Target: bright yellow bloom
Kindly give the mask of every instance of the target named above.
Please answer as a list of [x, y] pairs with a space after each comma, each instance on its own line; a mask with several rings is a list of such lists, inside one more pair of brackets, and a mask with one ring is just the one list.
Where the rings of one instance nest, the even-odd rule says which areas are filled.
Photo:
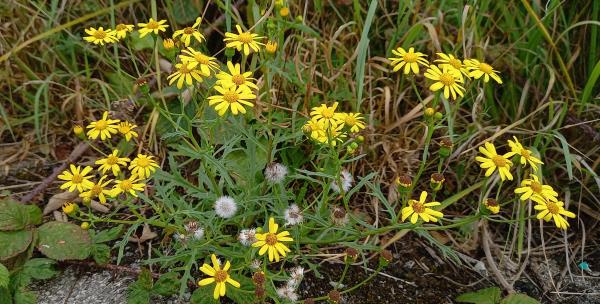
[[291, 242], [294, 240], [290, 237], [290, 233], [288, 231], [284, 231], [277, 233], [279, 226], [275, 222], [274, 218], [270, 217], [268, 227], [269, 228], [268, 232], [264, 233], [257, 233], [255, 237], [256, 237], [257, 241], [251, 245], [254, 247], [260, 247], [258, 254], [262, 256], [268, 251], [269, 261], [273, 261], [280, 262], [280, 255], [284, 257], [291, 251], [283, 242]]
[[208, 97], [209, 105], [214, 106], [214, 108], [220, 116], [224, 116], [230, 108], [233, 115], [237, 115], [239, 113], [245, 114], [246, 112], [245, 106], [253, 107], [255, 105], [249, 101], [253, 100], [257, 97], [251, 92], [249, 88], [245, 86], [236, 87], [230, 87], [228, 88], [217, 85], [213, 87], [219, 94]]
[[411, 224], [416, 224], [419, 218], [426, 222], [437, 222], [439, 218], [443, 217], [443, 213], [428, 207], [430, 207], [442, 205], [438, 202], [432, 202], [426, 203], [427, 195], [428, 195], [426, 191], [422, 191], [420, 195], [419, 201], [412, 199], [409, 200], [408, 205], [401, 210], [402, 217], [402, 221], [405, 221], [409, 216]]
[[144, 189], [145, 183], [138, 183], [139, 179], [136, 175], [132, 175], [127, 179], [115, 180], [115, 185], [111, 191], [111, 196], [116, 196], [122, 193], [128, 193], [135, 197], [137, 197], [136, 191], [143, 191]]
[[551, 202], [553, 201], [547, 201], [547, 202], [535, 205], [534, 209], [539, 211], [536, 219], [543, 219], [547, 222], [553, 219], [556, 226], [561, 229], [566, 230], [569, 226], [568, 222], [562, 215], [570, 218], [574, 218], [577, 216], [571, 212], [564, 209], [564, 203], [561, 201]]
[[148, 34], [151, 33], [158, 34], [159, 32], [160, 31], [165, 32], [169, 25], [166, 25], [167, 20], [162, 20], [156, 21], [152, 18], [150, 18], [148, 22], [149, 23], [138, 23], [140, 38], [142, 38]]
[[541, 204], [547, 201], [557, 201], [558, 194], [550, 185], [546, 185], [541, 183], [538, 176], [530, 173], [530, 179], [524, 179], [521, 183], [521, 187], [515, 189], [514, 192], [521, 195], [519, 199], [524, 200], [530, 199], [536, 202]]
[[325, 134], [325, 127], [324, 123], [316, 118], [313, 117], [308, 121], [305, 123], [303, 127], [303, 131], [309, 134], [310, 138], [316, 140], [321, 137], [326, 135]]
[[440, 58], [441, 59], [437, 59], [433, 62], [437, 62], [440, 67], [447, 65], [456, 69], [460, 71], [461, 82], [464, 82], [463, 75], [469, 77], [469, 73], [466, 67], [462, 61], [451, 54], [437, 53], [437, 54]]
[[116, 38], [121, 39], [125, 38], [127, 34], [128, 33], [133, 31], [134, 25], [128, 24], [118, 24], [115, 29], [115, 34]]
[[538, 158], [532, 155], [532, 151], [525, 149], [515, 136], [513, 136], [514, 142], [512, 140], [508, 140], [509, 147], [511, 148], [512, 152], [514, 152], [520, 156], [520, 164], [525, 165], [528, 163], [533, 170], [536, 171], [538, 170], [538, 166], [544, 163]]
[[250, 51], [259, 52], [260, 50], [260, 46], [264, 44], [259, 41], [265, 37], [261, 37], [256, 34], [249, 32], [244, 32], [240, 26], [241, 25], [236, 25], [236, 28], [239, 34], [230, 33], [226, 31], [224, 41], [226, 43], [226, 47], [230, 48], [234, 48], [240, 52], [243, 52], [247, 56], [252, 52]]
[[113, 43], [118, 41], [113, 30], [110, 29], [104, 30], [102, 26], [97, 29], [90, 27], [89, 29], [85, 29], [85, 31], [89, 36], [84, 37], [84, 40], [91, 43], [98, 45], [98, 44], [103, 45], [106, 43]]
[[265, 47], [265, 49], [267, 53], [274, 54], [277, 50], [278, 45], [277, 42], [273, 41], [268, 41]]
[[63, 171], [61, 175], [58, 175], [58, 178], [65, 181], [60, 187], [60, 189], [68, 189], [68, 191], [73, 192], [76, 188], [80, 193], [93, 187], [94, 183], [88, 179], [92, 177], [86, 175], [91, 172], [93, 168], [87, 165], [82, 171], [81, 166], [76, 166], [72, 164], [70, 166], [70, 171], [68, 170]]
[[172, 85], [177, 80], [177, 88], [180, 89], [183, 87], [184, 81], [187, 86], [191, 86], [194, 84], [194, 80], [200, 83], [203, 81], [203, 76], [201, 71], [196, 69], [197, 63], [195, 62], [191, 62], [183, 61], [185, 62], [175, 64], [176, 71], [172, 74], [167, 77], [169, 81], [169, 85]]
[[130, 160], [129, 158], [125, 157], [122, 158], [118, 156], [119, 151], [116, 148], [112, 153], [108, 155], [104, 158], [96, 160], [95, 164], [101, 166], [97, 169], [104, 174], [109, 170], [111, 170], [114, 176], [118, 176], [121, 170], [119, 166], [127, 166], [127, 164]]
[[207, 56], [201, 52], [197, 51], [190, 47], [189, 47], [181, 52], [187, 55], [180, 55], [181, 60], [187, 62], [192, 62], [197, 64], [196, 68], [202, 72], [204, 76], [210, 76], [212, 72], [213, 72], [219, 69], [218, 64], [214, 61], [216, 61], [216, 57]]
[[122, 121], [124, 122], [119, 123], [118, 128], [119, 133], [120, 133], [126, 137], [124, 138], [128, 141], [133, 137], [137, 138], [138, 137], [138, 133], [136, 131], [132, 130], [138, 126], [127, 121]]
[[338, 107], [338, 102], [334, 102], [332, 106], [328, 107], [325, 103], [311, 109], [310, 115], [318, 120], [323, 122], [326, 128], [330, 125], [336, 125], [341, 118], [342, 113], [336, 113], [337, 105]]
[[193, 25], [194, 26], [183, 28], [185, 29], [178, 30], [174, 32], [173, 37], [174, 39], [181, 35], [180, 39], [181, 43], [182, 41], [186, 47], [190, 45], [192, 37], [196, 39], [200, 44], [205, 38], [202, 33], [199, 32], [197, 28], [200, 24], [202, 20], [199, 16]]
[[152, 159], [154, 157], [151, 155], [138, 154], [136, 158], [131, 161], [129, 168], [131, 170], [132, 174], [136, 175], [140, 178], [148, 178], [157, 170], [155, 169], [159, 167], [156, 161]]
[[488, 82], [490, 77], [494, 79], [497, 83], [502, 84], [502, 81], [498, 74], [499, 72], [493, 69], [493, 67], [487, 63], [481, 62], [475, 59], [468, 59], [464, 61], [466, 68], [470, 71], [468, 76], [478, 79], [484, 76], [484, 82]]
[[435, 81], [430, 87], [429, 89], [434, 92], [444, 88], [444, 96], [447, 100], [452, 94], [452, 99], [456, 100], [456, 95], [464, 96], [464, 87], [459, 84], [463, 84], [463, 78], [459, 70], [454, 68], [449, 65], [445, 65], [441, 66], [441, 69], [434, 65], [430, 65], [426, 72], [424, 74], [425, 77]]
[[326, 127], [322, 121], [319, 123], [323, 124], [323, 128], [324, 132], [320, 133], [321, 136], [314, 138], [316, 140], [321, 143], [328, 144], [335, 147], [337, 144], [337, 142], [343, 142], [344, 138], [346, 138], [346, 134], [343, 132], [343, 128], [344, 124], [333, 123]]
[[391, 62], [394, 72], [399, 71], [404, 66], [404, 74], [409, 74], [411, 70], [415, 74], [419, 74], [419, 64], [421, 65], [428, 66], [429, 62], [425, 59], [426, 55], [420, 52], [415, 52], [413, 47], [409, 48], [409, 50], [407, 53], [402, 47], [398, 47], [396, 50], [392, 50], [392, 53], [399, 57], [392, 57], [388, 58]]
[[363, 118], [361, 113], [340, 113], [338, 122], [344, 124], [349, 127], [351, 132], [355, 133], [365, 128], [364, 118]]
[[175, 41], [174, 43], [173, 39], [167, 38], [168, 39], [164, 39], [162, 43], [165, 50], [170, 50], [174, 48], [175, 46]]
[[111, 190], [104, 188], [113, 180], [109, 180], [105, 182], [104, 183], [104, 178], [105, 180], [106, 176], [102, 176], [99, 181], [95, 184], [87, 191], [80, 194], [79, 196], [90, 200], [97, 197], [102, 204], [106, 203], [106, 195], [111, 196], [112, 193]]
[[500, 206], [496, 200], [492, 198], [488, 198], [484, 201], [483, 205], [494, 214], [495, 214], [499, 213], [500, 209]]
[[220, 263], [214, 254], [212, 254], [211, 259], [213, 266], [205, 263], [198, 270], [211, 277], [200, 280], [198, 283], [199, 286], [205, 286], [210, 284], [215, 283], [215, 288], [213, 294], [214, 299], [218, 299], [226, 294], [226, 282], [236, 288], [240, 288], [240, 283], [235, 280], [231, 278], [228, 272], [231, 266], [230, 262], [226, 261], [224, 266], [222, 269]]
[[77, 204], [76, 204], [72, 202], [65, 202], [62, 207], [63, 212], [68, 215], [70, 215], [74, 213], [79, 209]]
[[516, 153], [512, 152], [509, 152], [503, 155], [497, 154], [495, 147], [492, 143], [486, 142], [484, 147], [479, 147], [479, 151], [486, 157], [478, 156], [476, 158], [477, 161], [481, 162], [480, 167], [483, 169], [487, 169], [485, 173], [486, 177], [490, 176], [497, 169], [501, 179], [503, 181], [507, 179], [509, 180], [513, 180], [513, 176], [510, 172], [510, 169], [513, 163], [508, 159]]
[[119, 123], [119, 120], [108, 119], [108, 113], [106, 110], [103, 114], [102, 119], [92, 122], [87, 126], [88, 130], [87, 134], [90, 139], [96, 139], [99, 135], [102, 141], [107, 138], [111, 138], [111, 134], [117, 133], [117, 127], [115, 124]]
[[252, 72], [248, 72], [242, 73], [240, 64], [234, 64], [230, 61], [228, 61], [227, 66], [229, 73], [225, 71], [221, 71], [216, 75], [217, 79], [217, 84], [227, 88], [232, 87], [246, 86], [246, 87], [254, 89], [259, 89], [257, 85], [252, 82], [256, 79], [252, 78], [253, 74]]
[[288, 7], [282, 7], [279, 11], [280, 16], [285, 17], [287, 17], [289, 15], [290, 11]]

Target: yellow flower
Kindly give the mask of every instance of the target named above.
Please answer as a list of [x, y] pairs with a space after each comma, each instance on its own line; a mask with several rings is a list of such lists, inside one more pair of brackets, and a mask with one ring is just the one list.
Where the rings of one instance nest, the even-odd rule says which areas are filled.
[[130, 159], [126, 157], [120, 158], [118, 155], [119, 152], [116, 148], [112, 153], [108, 155], [104, 158], [96, 160], [95, 164], [101, 166], [97, 169], [104, 174], [109, 170], [111, 170], [114, 176], [118, 176], [120, 171], [121, 171], [120, 166], [126, 166]]
[[80, 135], [84, 132], [84, 128], [80, 125], [76, 125], [73, 127], [73, 131], [75, 135]]
[[215, 57], [208, 56], [200, 52], [195, 50], [190, 47], [186, 48], [188, 49], [182, 51], [184, 55], [180, 55], [181, 60], [185, 62], [192, 62], [197, 64], [196, 69], [200, 70], [205, 76], [210, 76], [212, 72], [219, 69], [218, 64], [214, 61], [217, 61]]
[[416, 224], [419, 218], [426, 222], [437, 222], [439, 218], [443, 217], [443, 213], [428, 207], [430, 207], [442, 205], [438, 202], [434, 202], [426, 203], [427, 195], [428, 195], [426, 191], [422, 191], [420, 195], [419, 201], [412, 199], [409, 200], [408, 205], [401, 210], [402, 217], [402, 221], [405, 221], [409, 216], [411, 224]]
[[323, 136], [325, 136], [325, 127], [324, 123], [316, 118], [312, 117], [310, 120], [305, 123], [303, 127], [303, 131], [309, 134], [309, 137], [315, 140], [322, 137]]
[[240, 283], [235, 280], [231, 278], [228, 272], [231, 266], [230, 262], [226, 261], [224, 266], [222, 269], [220, 263], [214, 254], [212, 254], [211, 259], [213, 266], [205, 263], [198, 270], [211, 277], [200, 280], [198, 283], [199, 286], [205, 286], [210, 284], [215, 283], [215, 288], [213, 294], [214, 299], [218, 299], [226, 294], [226, 282], [236, 288], [240, 288]]
[[327, 126], [336, 124], [340, 119], [342, 114], [335, 112], [338, 106], [338, 102], [334, 102], [334, 104], [329, 108], [325, 103], [311, 109], [310, 115], [318, 120], [323, 122], [326, 128]]
[[68, 215], [72, 215], [74, 213], [79, 209], [77, 204], [70, 202], [65, 202], [62, 207], [63, 212]]
[[147, 34], [151, 33], [158, 34], [159, 32], [160, 31], [165, 32], [167, 27], [170, 27], [164, 23], [168, 22], [166, 20], [162, 20], [156, 21], [152, 18], [150, 18], [148, 22], [149, 23], [138, 23], [140, 38], [144, 38]]
[[544, 163], [538, 158], [532, 155], [532, 151], [525, 149], [515, 136], [513, 136], [514, 142], [512, 140], [508, 140], [509, 147], [511, 148], [512, 152], [514, 152], [520, 156], [520, 164], [525, 165], [528, 163], [533, 170], [536, 171], [538, 170], [538, 166]]
[[291, 251], [283, 242], [289, 242], [293, 241], [288, 231], [284, 231], [277, 233], [279, 226], [275, 222], [274, 218], [270, 217], [268, 227], [269, 228], [268, 232], [264, 233], [257, 233], [256, 236], [257, 241], [251, 245], [254, 247], [260, 247], [258, 254], [262, 256], [268, 251], [269, 261], [273, 261], [280, 262], [280, 255], [284, 257]]
[[127, 121], [124, 121], [118, 124], [118, 131], [123, 135], [124, 135], [126, 140], [128, 141], [133, 137], [138, 137], [138, 133], [136, 131], [132, 130], [138, 126]]
[[80, 193], [85, 190], [89, 189], [95, 184], [89, 180], [91, 177], [86, 175], [92, 171], [92, 167], [86, 166], [82, 171], [81, 166], [76, 166], [72, 164], [70, 166], [70, 171], [68, 170], [63, 171], [61, 175], [58, 175], [58, 178], [65, 181], [60, 187], [60, 189], [64, 189], [68, 188], [68, 191], [73, 192], [76, 188]]
[[175, 46], [175, 41], [174, 43], [173, 39], [167, 38], [168, 39], [164, 39], [162, 43], [164, 48], [164, 49], [169, 50], [174, 48]]
[[419, 73], [419, 64], [421, 65], [428, 66], [429, 62], [425, 59], [426, 55], [420, 52], [415, 53], [413, 47], [409, 48], [409, 50], [407, 53], [402, 47], [398, 47], [396, 50], [392, 50], [392, 53], [399, 57], [394, 57], [388, 58], [391, 62], [394, 72], [399, 71], [404, 66], [404, 74], [409, 74], [411, 70], [415, 74]]
[[469, 77], [469, 73], [466, 67], [462, 61], [451, 54], [437, 53], [437, 54], [440, 58], [441, 59], [437, 59], [433, 62], [438, 62], [440, 67], [447, 65], [451, 67], [460, 71], [461, 82], [464, 82], [464, 78], [462, 76], [464, 75], [468, 77]]
[[217, 85], [213, 87], [219, 94], [208, 97], [209, 105], [214, 106], [215, 109], [220, 116], [224, 116], [230, 108], [233, 115], [237, 115], [239, 113], [245, 114], [246, 112], [244, 105], [251, 107], [255, 105], [248, 100], [253, 100], [257, 97], [251, 92], [249, 88], [245, 86], [236, 87], [230, 87], [228, 88]]
[[521, 183], [521, 187], [515, 189], [514, 192], [521, 195], [519, 199], [524, 200], [530, 199], [538, 203], [544, 203], [547, 201], [557, 201], [558, 194], [550, 185], [546, 185], [541, 183], [538, 176], [530, 173], [530, 179], [524, 179]]
[[282, 7], [279, 11], [280, 16], [285, 17], [287, 17], [288, 16], [290, 11], [288, 7]]
[[129, 168], [131, 170], [132, 174], [136, 175], [140, 178], [148, 178], [157, 170], [155, 169], [159, 167], [156, 161], [152, 159], [154, 157], [151, 155], [138, 154], [136, 158], [131, 161]]
[[478, 79], [484, 76], [484, 82], [488, 82], [490, 77], [494, 79], [497, 83], [502, 84], [502, 81], [498, 74], [497, 75], [498, 71], [494, 70], [492, 66], [486, 63], [479, 61], [475, 59], [468, 59], [464, 62], [465, 64], [468, 71], [469, 69], [469, 76]]
[[277, 50], [278, 45], [277, 42], [273, 41], [268, 41], [265, 47], [265, 49], [267, 53], [274, 54]]
[[96, 197], [97, 197], [102, 204], [106, 203], [106, 195], [111, 196], [111, 190], [105, 189], [105, 187], [113, 180], [109, 180], [105, 182], [104, 183], [104, 178], [105, 180], [106, 176], [102, 176], [98, 182], [91, 187], [88, 191], [84, 192], [79, 195], [80, 197], [89, 199], [90, 200]]
[[187, 86], [192, 86], [195, 80], [198, 82], [202, 82], [203, 80], [200, 70], [195, 69], [198, 63], [194, 62], [190, 62], [184, 61], [184, 62], [175, 64], [177, 71], [167, 77], [169, 81], [169, 85], [172, 85], [177, 80], [177, 88], [180, 89], [183, 87], [184, 81]]
[[115, 34], [116, 38], [121, 39], [125, 38], [128, 32], [132, 32], [133, 31], [134, 25], [126, 24], [118, 24], [115, 29]]
[[89, 36], [84, 37], [84, 40], [91, 43], [98, 45], [98, 44], [103, 45], [106, 43], [113, 43], [119, 41], [115, 36], [115, 32], [110, 29], [104, 30], [102, 26], [97, 29], [90, 27], [89, 29], [85, 29], [85, 31]]
[[456, 95], [464, 96], [464, 87], [459, 84], [463, 84], [463, 78], [459, 70], [454, 68], [449, 65], [445, 65], [441, 66], [441, 69], [434, 65], [430, 65], [426, 72], [424, 74], [425, 77], [435, 81], [430, 87], [429, 89], [434, 92], [444, 88], [444, 96], [447, 100], [452, 94], [452, 99], [456, 100]]
[[116, 196], [122, 193], [130, 193], [132, 196], [137, 197], [136, 191], [143, 191], [145, 184], [143, 183], [138, 183], [139, 179], [136, 175], [132, 175], [127, 179], [115, 180], [115, 185], [111, 191], [111, 196]]
[[483, 205], [494, 214], [495, 214], [499, 213], [500, 209], [500, 207], [498, 203], [495, 199], [491, 198], [487, 198], [484, 202]]
[[509, 180], [513, 180], [513, 176], [510, 172], [510, 169], [513, 163], [508, 159], [516, 153], [512, 152], [509, 152], [503, 155], [497, 154], [495, 147], [492, 143], [486, 142], [484, 147], [479, 147], [479, 151], [486, 157], [478, 156], [476, 158], [477, 161], [481, 162], [480, 167], [483, 169], [487, 169], [484, 176], [488, 177], [497, 169], [500, 175], [501, 180], [503, 181], [507, 179]]
[[114, 134], [118, 132], [115, 124], [119, 123], [119, 120], [114, 120], [108, 119], [108, 113], [106, 110], [103, 114], [102, 119], [92, 122], [87, 126], [88, 130], [87, 134], [90, 139], [96, 139], [99, 135], [102, 141], [107, 138], [111, 138], [111, 133]]
[[359, 113], [340, 113], [338, 122], [343, 123], [347, 126], [350, 127], [350, 131], [354, 133], [358, 132], [361, 130], [365, 128], [364, 119], [361, 115], [363, 114]]
[[337, 142], [342, 142], [345, 137], [346, 139], [346, 134], [342, 131], [344, 124], [333, 123], [326, 127], [322, 121], [319, 123], [323, 124], [323, 132], [318, 134], [322, 135], [314, 139], [321, 143], [328, 144], [335, 147], [337, 144]]
[[173, 37], [174, 39], [181, 35], [180, 39], [181, 43], [182, 41], [186, 47], [190, 45], [192, 36], [194, 38], [200, 43], [204, 40], [205, 40], [205, 37], [199, 32], [197, 28], [200, 24], [202, 20], [199, 16], [193, 25], [194, 26], [183, 28], [185, 29], [178, 30], [174, 32]]
[[244, 32], [240, 26], [236, 24], [236, 28], [239, 34], [237, 34], [226, 32], [225, 35], [224, 42], [226, 43], [226, 47], [230, 48], [234, 48], [248, 56], [251, 51], [258, 52], [260, 51], [260, 46], [264, 44], [258, 41], [263, 38], [251, 32]]
[[568, 222], [562, 215], [570, 218], [574, 218], [577, 216], [571, 212], [564, 209], [564, 203], [561, 201], [551, 202], [553, 201], [547, 201], [547, 202], [535, 205], [534, 209], [539, 211], [536, 219], [543, 219], [547, 222], [553, 219], [557, 227], [561, 229], [566, 230], [569, 226]]
[[227, 61], [227, 66], [229, 73], [225, 71], [221, 71], [216, 75], [217, 79], [217, 84], [222, 86], [226, 88], [230, 87], [234, 87], [245, 86], [249, 88], [258, 89], [257, 85], [252, 82], [256, 80], [252, 76], [252, 72], [248, 72], [242, 73], [240, 64], [236, 63], [235, 66], [231, 61]]

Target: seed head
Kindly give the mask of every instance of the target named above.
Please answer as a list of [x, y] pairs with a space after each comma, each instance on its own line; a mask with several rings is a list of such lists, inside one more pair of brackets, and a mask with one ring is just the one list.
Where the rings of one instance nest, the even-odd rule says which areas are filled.
[[227, 219], [233, 217], [237, 211], [237, 205], [233, 198], [232, 198], [228, 196], [221, 196], [215, 203], [214, 208], [217, 215], [223, 218]]

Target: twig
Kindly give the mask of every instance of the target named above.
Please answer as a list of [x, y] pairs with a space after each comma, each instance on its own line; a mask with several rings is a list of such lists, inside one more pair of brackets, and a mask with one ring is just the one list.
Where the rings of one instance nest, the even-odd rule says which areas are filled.
[[491, 253], [490, 248], [489, 242], [491, 242], [487, 229], [487, 225], [485, 221], [482, 224], [482, 243], [488, 264], [492, 272], [495, 276], [499, 284], [509, 293], [516, 293], [512, 285], [508, 283], [497, 267], [494, 261]]

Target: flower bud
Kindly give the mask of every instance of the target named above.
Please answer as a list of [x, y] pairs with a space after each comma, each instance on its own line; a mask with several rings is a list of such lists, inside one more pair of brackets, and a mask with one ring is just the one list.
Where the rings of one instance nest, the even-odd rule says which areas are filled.
[[288, 16], [290, 12], [288, 7], [282, 7], [279, 11], [280, 16], [285, 17], [287, 17]]
[[148, 81], [144, 78], [138, 78], [135, 83], [136, 85], [142, 93], [147, 94], [149, 93], [149, 88], [147, 82]]
[[491, 213], [495, 214], [499, 213], [500, 209], [500, 207], [498, 203], [495, 199], [491, 198], [488, 198], [484, 200], [483, 204]]
[[432, 191], [436, 192], [440, 190], [441, 190], [442, 187], [445, 180], [445, 178], [443, 174], [439, 173], [434, 173], [431, 175], [430, 182], [430, 186], [432, 190]]
[[80, 225], [80, 227], [84, 230], [88, 230], [90, 227], [90, 223], [88, 222], [82, 222]]
[[453, 145], [452, 140], [451, 140], [448, 138], [443, 138], [440, 143], [440, 145], [439, 152], [440, 156], [444, 158], [449, 156], [452, 151]]
[[78, 209], [78, 208], [77, 204], [71, 202], [67, 202], [63, 204], [62, 209], [65, 214], [69, 215], [73, 215]]
[[302, 15], [299, 15], [295, 17], [295, 20], [298, 22], [303, 22], [303, 18]]
[[166, 38], [168, 39], [164, 39], [162, 43], [163, 43], [163, 47], [167, 50], [170, 50], [174, 48], [175, 46], [175, 42], [170, 38]]
[[395, 182], [400, 192], [405, 192], [411, 188], [412, 186], [412, 180], [410, 176], [404, 174], [399, 176], [398, 177]]
[[436, 112], [434, 108], [429, 107], [424, 110], [424, 114], [425, 118], [432, 118], [435, 114]]
[[73, 131], [75, 135], [79, 136], [83, 134], [84, 132], [84, 128], [80, 125], [76, 125], [73, 127]]
[[364, 136], [360, 135], [356, 137], [356, 140], [360, 143], [364, 142], [365, 140]]
[[270, 54], [274, 54], [277, 50], [278, 45], [277, 42], [273, 41], [268, 41], [265, 47], [266, 52]]
[[435, 121], [436, 120], [441, 120], [443, 118], [443, 114], [440, 112], [436, 112], [433, 117]]
[[337, 304], [341, 303], [341, 294], [340, 292], [336, 290], [333, 290], [328, 293], [328, 297], [331, 302]]
[[379, 262], [381, 266], [386, 267], [393, 259], [393, 255], [391, 251], [383, 249], [385, 250], [381, 251], [379, 256], [380, 256]]
[[358, 252], [355, 248], [349, 247], [345, 249], [345, 260], [347, 263], [351, 260], [353, 262], [355, 262], [358, 257]]
[[254, 273], [252, 277], [252, 280], [255, 286], [263, 286], [265, 281], [265, 276], [264, 272], [260, 271], [258, 271]]

